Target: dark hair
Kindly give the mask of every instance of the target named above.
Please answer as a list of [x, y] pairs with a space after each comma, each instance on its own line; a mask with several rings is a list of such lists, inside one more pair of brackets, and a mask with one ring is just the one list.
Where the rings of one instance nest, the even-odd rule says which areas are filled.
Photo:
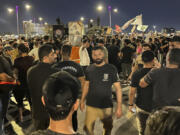
[[61, 71], [51, 75], [46, 81], [43, 86], [43, 94], [45, 102], [45, 107], [47, 110], [50, 116], [53, 120], [64, 120], [69, 114], [72, 108], [78, 97], [81, 86], [79, 80], [68, 73], [64, 71]]
[[49, 35], [48, 37], [47, 35], [43, 37], [45, 41], [48, 41], [49, 39]]
[[25, 37], [21, 37], [21, 40], [25, 41]]
[[66, 55], [69, 56], [71, 55], [72, 46], [70, 45], [63, 45], [62, 50], [62, 55]]
[[166, 107], [162, 109], [155, 112], [151, 114], [147, 121], [146, 126], [145, 135], [179, 135], [180, 133], [180, 123], [179, 125], [180, 119], [180, 107]]
[[103, 39], [99, 39], [98, 42], [99, 43], [104, 44], [104, 40]]
[[18, 46], [18, 51], [19, 49], [20, 53], [28, 53], [29, 52], [29, 48], [24, 45], [25, 44], [21, 44]]
[[100, 46], [96, 46], [94, 47], [93, 47], [92, 51], [100, 50], [104, 52], [104, 48]]
[[180, 42], [180, 36], [174, 36], [172, 40], [174, 42]]
[[153, 41], [152, 38], [149, 38], [149, 42], [152, 42]]
[[84, 43], [88, 42], [89, 44], [90, 40], [88, 39], [83, 39], [82, 42]]
[[126, 43], [126, 45], [130, 44], [132, 42], [128, 39], [126, 39], [125, 38], [124, 43]]
[[40, 61], [42, 61], [45, 56], [47, 56], [52, 52], [53, 48], [51, 45], [43, 45], [39, 48], [38, 53]]
[[151, 46], [148, 44], [143, 44], [142, 47], [149, 47], [151, 50]]
[[168, 56], [169, 54], [169, 62], [170, 64], [174, 64], [180, 66], [180, 49], [176, 48], [174, 48], [170, 50]]
[[151, 51], [144, 51], [142, 54], [142, 61], [145, 63], [152, 62], [154, 58], [154, 53]]

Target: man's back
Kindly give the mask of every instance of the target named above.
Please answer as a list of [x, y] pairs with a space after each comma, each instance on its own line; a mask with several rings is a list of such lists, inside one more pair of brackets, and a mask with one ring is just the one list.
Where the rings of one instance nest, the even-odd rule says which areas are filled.
[[42, 87], [45, 81], [48, 77], [50, 75], [53, 73], [57, 72], [57, 70], [53, 69], [52, 69], [50, 64], [40, 63], [38, 63], [38, 64], [30, 68], [28, 71], [27, 77], [29, 89], [30, 89], [30, 92], [32, 99], [33, 118], [41, 120], [41, 119], [48, 118], [49, 120], [49, 117], [46, 111], [45, 110], [43, 105], [41, 101], [42, 93]]
[[153, 87], [154, 94], [153, 95], [153, 99], [155, 103], [155, 106], [158, 107], [170, 105], [180, 105], [180, 102], [178, 102], [178, 99], [180, 99], [180, 82], [179, 84], [180, 76], [180, 69], [174, 68], [163, 68], [159, 69], [155, 69], [148, 73], [146, 77], [145, 76], [145, 80], [148, 84], [152, 83]]
[[137, 88], [136, 104], [138, 107], [146, 111], [150, 112], [152, 109], [152, 102], [153, 90], [152, 85], [149, 85], [149, 86], [145, 88], [141, 88], [139, 85], [140, 79], [146, 75], [151, 69], [152, 68], [145, 68], [138, 70], [133, 74], [131, 82], [131, 87], [133, 87]]
[[79, 64], [74, 62], [75, 61], [63, 61], [61, 62], [60, 62], [52, 66], [54, 68], [58, 70], [61, 70], [65, 71], [78, 78], [84, 76], [83, 70]]

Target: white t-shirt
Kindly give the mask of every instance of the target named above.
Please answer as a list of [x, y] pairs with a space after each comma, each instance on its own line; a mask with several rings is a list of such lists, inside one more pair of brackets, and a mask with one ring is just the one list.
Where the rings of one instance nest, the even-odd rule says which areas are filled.
[[80, 65], [83, 66], [89, 66], [90, 64], [90, 60], [89, 55], [87, 49], [82, 46], [81, 46], [79, 50], [80, 61]]
[[29, 52], [29, 56], [33, 56], [35, 60], [35, 61], [39, 60], [38, 52], [39, 48], [34, 48]]

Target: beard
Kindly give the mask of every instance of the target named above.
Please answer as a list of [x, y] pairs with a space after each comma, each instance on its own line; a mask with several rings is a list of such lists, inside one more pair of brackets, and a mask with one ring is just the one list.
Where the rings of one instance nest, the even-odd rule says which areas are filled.
[[93, 63], [96, 63], [98, 65], [102, 63], [103, 63], [104, 59], [97, 59], [93, 61], [95, 62]]

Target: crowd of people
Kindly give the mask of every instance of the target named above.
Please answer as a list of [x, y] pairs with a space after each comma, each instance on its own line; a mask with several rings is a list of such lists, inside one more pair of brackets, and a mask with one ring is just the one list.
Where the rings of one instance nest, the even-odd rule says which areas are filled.
[[[99, 117], [102, 122], [104, 130], [103, 131], [104, 135], [110, 135], [113, 127], [113, 116], [120, 119], [122, 115], [122, 85], [130, 86], [129, 93], [129, 113], [136, 113], [139, 135], [176, 135], [180, 134], [180, 126], [179, 122], [180, 118], [180, 86], [178, 82], [180, 78], [180, 36], [173, 36], [171, 37], [153, 34], [146, 40], [148, 37], [133, 35], [95, 36], [84, 36], [78, 50], [78, 54], [79, 58], [75, 60], [72, 59], [73, 47], [68, 40], [64, 40], [56, 38], [50, 38], [49, 36], [28, 38], [20, 37], [17, 39], [0, 39], [0, 134], [9, 135], [15, 134], [10, 124], [7, 126], [8, 120], [6, 116], [9, 101], [11, 96], [14, 96], [19, 110], [19, 120], [23, 125], [24, 119], [23, 114], [24, 106], [23, 102], [25, 99], [29, 102], [33, 126], [32, 131], [27, 134], [38, 135], [59, 135], [68, 134], [78, 135], [78, 122], [77, 111], [79, 107], [82, 112], [85, 112], [85, 116], [84, 129], [88, 135], [93, 135], [95, 122]], [[114, 91], [115, 95], [116, 103], [116, 109], [113, 113], [113, 101], [112, 97]]]

